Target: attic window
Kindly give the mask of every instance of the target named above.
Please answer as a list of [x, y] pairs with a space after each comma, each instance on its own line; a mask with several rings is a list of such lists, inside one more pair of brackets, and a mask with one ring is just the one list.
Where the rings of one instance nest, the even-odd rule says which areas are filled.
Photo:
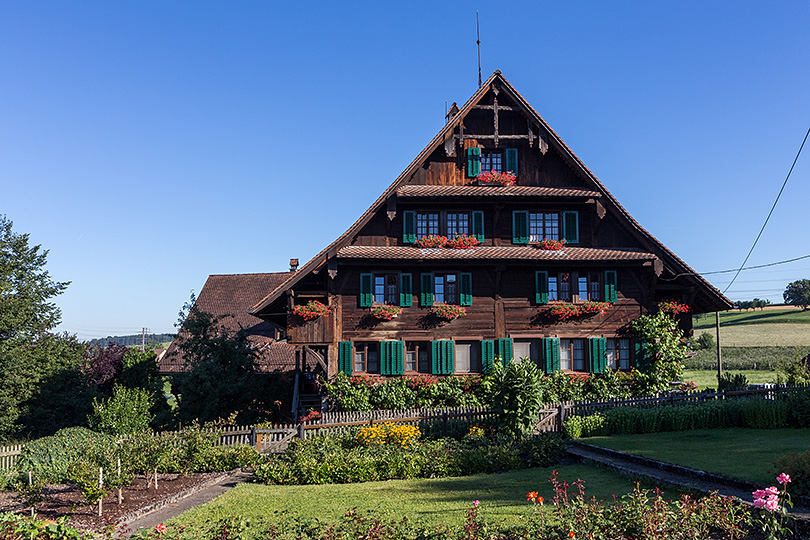
[[482, 150], [481, 155], [481, 171], [490, 171], [494, 170], [498, 172], [503, 172], [503, 152], [496, 150]]

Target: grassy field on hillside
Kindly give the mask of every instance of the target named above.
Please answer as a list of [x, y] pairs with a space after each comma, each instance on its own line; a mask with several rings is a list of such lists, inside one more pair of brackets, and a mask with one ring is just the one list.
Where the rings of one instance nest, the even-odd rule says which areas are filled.
[[[787, 363], [810, 354], [810, 346], [776, 347], [731, 347], [723, 346], [722, 351], [723, 368], [731, 370], [760, 370], [773, 371], [781, 364]], [[683, 364], [686, 369], [706, 370], [715, 370], [717, 361], [716, 350], [712, 349], [697, 351], [695, 355], [684, 359]]]
[[[778, 308], [774, 307], [762, 310], [734, 311], [720, 312], [720, 319], [721, 328], [725, 326], [736, 326], [756, 324], [810, 324], [810, 310], [802, 311], [798, 308], [790, 307]], [[715, 318], [713, 314], [706, 314], [693, 317], [693, 325], [696, 330], [713, 330], [715, 326]]]

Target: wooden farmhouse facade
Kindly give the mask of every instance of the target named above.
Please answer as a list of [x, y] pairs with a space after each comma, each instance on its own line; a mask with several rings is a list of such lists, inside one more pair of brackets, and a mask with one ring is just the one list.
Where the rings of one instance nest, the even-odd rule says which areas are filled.
[[[694, 314], [729, 309], [731, 302], [640, 226], [497, 70], [464, 106], [452, 106], [444, 128], [347, 232], [337, 239], [250, 309], [251, 314], [287, 329], [288, 343], [295, 346], [302, 364], [332, 376], [336, 373], [394, 375], [425, 373], [442, 375], [485, 372], [495, 358], [530, 358], [546, 371], [599, 372], [608, 367], [625, 370], [642, 363], [641, 353], [628, 330], [628, 322], [655, 309], [659, 301], [672, 300], [688, 304]], [[295, 307], [318, 301], [329, 307], [329, 314], [309, 321], [293, 313]], [[441, 237], [457, 241], [459, 249], [440, 246]], [[691, 316], [681, 318], [683, 330], [691, 331]], [[514, 175], [514, 185], [485, 184], [492, 180], [509, 183]]]

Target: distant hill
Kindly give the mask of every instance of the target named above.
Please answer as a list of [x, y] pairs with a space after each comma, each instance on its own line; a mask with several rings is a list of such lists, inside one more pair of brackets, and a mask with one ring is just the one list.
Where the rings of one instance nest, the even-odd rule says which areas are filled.
[[[128, 346], [141, 346], [143, 338], [142, 333], [123, 336], [109, 336], [102, 338], [90, 340], [90, 345], [95, 345], [106, 346], [113, 344]], [[157, 343], [171, 342], [174, 338], [174, 334], [163, 333], [157, 334], [146, 334], [146, 341], [147, 345]]]

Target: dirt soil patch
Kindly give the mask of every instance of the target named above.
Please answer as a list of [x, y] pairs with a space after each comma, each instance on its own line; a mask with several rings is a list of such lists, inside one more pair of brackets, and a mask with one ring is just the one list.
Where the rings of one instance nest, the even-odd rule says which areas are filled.
[[[142, 476], [136, 476], [132, 485], [122, 488], [122, 504], [118, 505], [117, 490], [112, 490], [103, 500], [103, 515], [99, 518], [97, 505], [89, 506], [76, 484], [65, 484], [48, 486], [43, 493], [45, 500], [36, 505], [36, 513], [40, 519], [56, 519], [63, 516], [69, 516], [70, 525], [82, 530], [95, 531], [107, 526], [115, 525], [120, 518], [218, 476], [224, 473], [199, 473], [190, 475], [170, 474], [159, 475], [157, 490], [153, 485], [148, 488], [146, 479]], [[11, 511], [29, 515], [31, 511], [18, 498], [16, 492], [0, 492], [0, 512]]]

